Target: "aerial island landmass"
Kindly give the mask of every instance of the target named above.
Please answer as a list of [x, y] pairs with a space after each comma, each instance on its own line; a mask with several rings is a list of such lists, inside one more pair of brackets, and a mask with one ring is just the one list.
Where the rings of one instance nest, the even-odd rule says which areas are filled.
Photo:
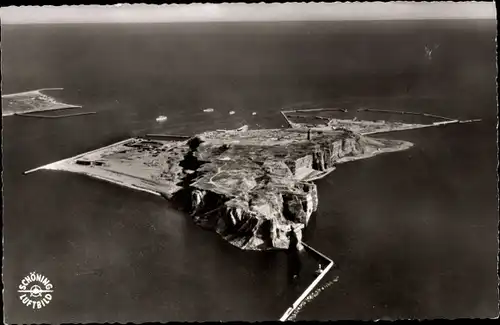
[[180, 204], [189, 211], [198, 225], [215, 231], [232, 244], [243, 249], [255, 250], [286, 249], [289, 243], [288, 232], [292, 229], [297, 231], [306, 226], [311, 215], [318, 207], [317, 190], [313, 180], [321, 178], [334, 170], [336, 165], [348, 161], [367, 158], [382, 153], [403, 150], [412, 146], [410, 142], [395, 140], [375, 139], [358, 134], [348, 130], [312, 131], [291, 128], [286, 129], [250, 130], [245, 127], [235, 130], [223, 130], [204, 132], [186, 140], [178, 141], [138, 138], [129, 139], [110, 146], [45, 166], [44, 169], [61, 170], [81, 173], [115, 183], [161, 195]]
[[450, 123], [471, 122], [452, 119], [430, 124], [415, 124], [396, 122], [328, 118], [324, 124], [297, 123], [290, 120], [286, 112], [282, 112], [290, 127], [279, 129], [260, 129], [252, 130], [245, 126], [238, 129], [209, 131], [190, 137], [160, 135], [132, 138], [86, 153], [34, 169], [62, 170], [79, 173], [128, 187], [162, 196], [174, 203], [176, 207], [189, 212], [196, 224], [216, 232], [232, 245], [248, 250], [287, 249], [290, 242], [289, 232], [293, 231], [299, 238], [319, 204], [316, 186], [313, 181], [321, 178], [334, 171], [337, 165], [351, 161], [369, 158], [379, 154], [400, 151], [410, 148], [413, 144], [406, 141], [375, 138], [366, 135], [370, 134], [437, 126]]

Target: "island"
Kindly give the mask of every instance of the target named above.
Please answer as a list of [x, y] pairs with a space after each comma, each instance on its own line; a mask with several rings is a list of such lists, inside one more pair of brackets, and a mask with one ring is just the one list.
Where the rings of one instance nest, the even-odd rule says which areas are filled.
[[59, 101], [53, 97], [46, 94], [44, 92], [64, 90], [62, 88], [44, 88], [35, 90], [17, 93], [2, 95], [2, 116], [9, 116], [19, 114], [23, 114], [54, 111], [65, 109], [80, 108], [83, 106], [64, 103]]
[[312, 214], [318, 207], [317, 189], [314, 181], [334, 171], [337, 165], [355, 160], [368, 158], [380, 154], [408, 149], [412, 146], [410, 142], [369, 137], [347, 129], [316, 129], [298, 127], [294, 128], [249, 130], [247, 126], [234, 130], [223, 130], [209, 131], [187, 138], [133, 138], [42, 167], [42, 169], [61, 170], [80, 173], [125, 186], [163, 196], [178, 207], [188, 212], [199, 226], [216, 232], [231, 244], [245, 250], [287, 249], [289, 245], [291, 230], [301, 239], [302, 230], [307, 225]]

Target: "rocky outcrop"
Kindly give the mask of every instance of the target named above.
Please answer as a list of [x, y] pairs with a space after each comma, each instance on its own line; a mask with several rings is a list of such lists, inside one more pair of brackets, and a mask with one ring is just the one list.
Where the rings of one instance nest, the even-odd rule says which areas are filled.
[[288, 234], [293, 230], [300, 235], [302, 229], [307, 226], [311, 215], [318, 209], [318, 198], [316, 184], [302, 180], [309, 173], [331, 169], [340, 158], [364, 154], [368, 147], [384, 147], [382, 143], [365, 143], [360, 136], [348, 131], [339, 131], [327, 134], [314, 134], [309, 141], [304, 135], [281, 130], [219, 131], [203, 133], [190, 142], [195, 144], [187, 156], [191, 162], [195, 161], [200, 165], [189, 187], [191, 194], [190, 208], [195, 222], [203, 227], [217, 232], [226, 240], [239, 248], [253, 250], [280, 249], [288, 248], [290, 241]]

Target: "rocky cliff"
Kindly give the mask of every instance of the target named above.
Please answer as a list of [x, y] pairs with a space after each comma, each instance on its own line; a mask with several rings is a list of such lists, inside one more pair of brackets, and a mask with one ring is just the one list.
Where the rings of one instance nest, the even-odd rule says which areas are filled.
[[309, 141], [305, 133], [282, 130], [255, 130], [253, 131], [220, 131], [204, 133], [192, 139], [189, 143], [191, 150], [186, 157], [194, 171], [190, 177], [190, 182], [187, 188], [191, 197], [190, 208], [195, 222], [201, 226], [215, 231], [232, 244], [243, 249], [258, 250], [287, 248], [290, 240], [288, 235], [291, 230], [300, 231], [307, 225], [312, 213], [318, 209], [317, 186], [307, 180], [309, 175], [332, 170], [339, 159], [347, 157], [364, 157], [375, 154], [388, 147], [394, 148], [396, 143], [365, 138], [348, 131], [341, 131], [314, 134]]

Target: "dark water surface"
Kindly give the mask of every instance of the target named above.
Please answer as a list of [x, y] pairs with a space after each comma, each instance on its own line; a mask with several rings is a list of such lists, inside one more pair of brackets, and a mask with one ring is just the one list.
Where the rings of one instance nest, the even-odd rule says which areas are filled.
[[[4, 253], [4, 297], [7, 322], [129, 322], [183, 320], [258, 320], [279, 318], [295, 295], [286, 282], [286, 257], [284, 253], [243, 252], [213, 234], [196, 227], [190, 218], [170, 208], [166, 200], [75, 174], [41, 171], [22, 177], [21, 172], [139, 134], [165, 132], [188, 134], [208, 129], [238, 127], [246, 123], [253, 127], [281, 127], [284, 123], [278, 111], [282, 108], [328, 105], [353, 109], [364, 107], [420, 111], [461, 118], [484, 118], [482, 123], [400, 132], [389, 136], [416, 143], [410, 150], [346, 164], [318, 183], [320, 206], [306, 234], [307, 242], [335, 260], [339, 267], [329, 276], [340, 275], [340, 280], [303, 308], [298, 319], [338, 319], [491, 317], [498, 314], [497, 293], [496, 103], [495, 21], [451, 21], [447, 22], [392, 22], [237, 24], [76, 25], [2, 26], [2, 63], [3, 93], [11, 93], [49, 87], [64, 87], [64, 92], [50, 92], [58, 98], [99, 114], [65, 119], [43, 120], [9, 117], [3, 119]], [[36, 312], [21, 304], [16, 291], [21, 279], [33, 270], [45, 274], [55, 286], [51, 304]], [[429, 60], [424, 47], [440, 44]], [[167, 123], [156, 123], [157, 115], [168, 115]], [[201, 112], [208, 106], [216, 110], [212, 113]]]

